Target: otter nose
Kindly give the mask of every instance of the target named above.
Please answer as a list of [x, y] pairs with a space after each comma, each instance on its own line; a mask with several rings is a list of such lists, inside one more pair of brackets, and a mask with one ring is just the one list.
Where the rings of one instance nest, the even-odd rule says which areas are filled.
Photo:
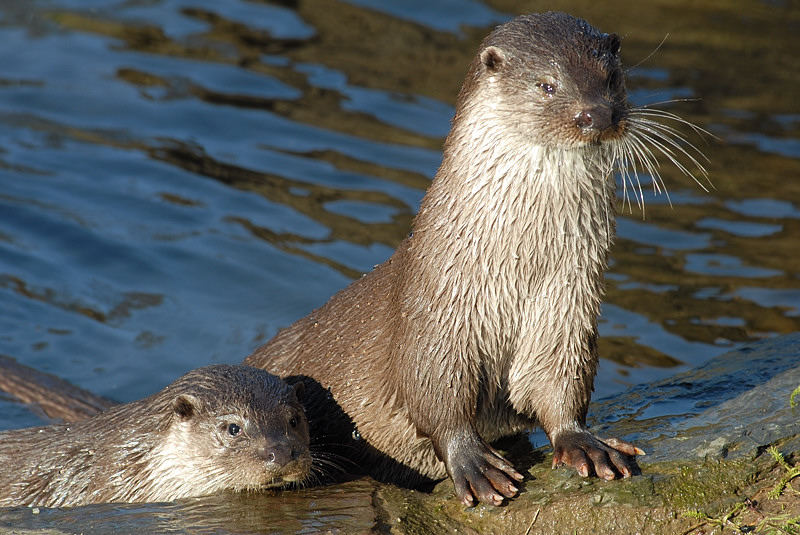
[[257, 451], [259, 456], [267, 463], [273, 463], [279, 466], [284, 466], [297, 458], [301, 455], [302, 451], [293, 447], [288, 444], [279, 444], [267, 444], [259, 447]]
[[592, 129], [601, 132], [608, 128], [612, 125], [612, 111], [610, 107], [606, 105], [595, 105], [582, 110], [575, 115], [574, 120], [577, 127], [583, 130]]
[[268, 463], [273, 463], [279, 466], [283, 466], [292, 460], [292, 455], [291, 448], [284, 444], [268, 444], [258, 448], [258, 455]]

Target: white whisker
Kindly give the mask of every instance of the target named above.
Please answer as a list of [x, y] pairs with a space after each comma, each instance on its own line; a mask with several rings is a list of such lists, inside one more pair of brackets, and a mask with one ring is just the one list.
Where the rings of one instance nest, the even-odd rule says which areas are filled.
[[[688, 140], [676, 126], [662, 121], [670, 121], [689, 128], [700, 137], [713, 136], [706, 130], [684, 119], [672, 112], [651, 107], [655, 105], [692, 99], [677, 99], [630, 109], [627, 119], [628, 134], [613, 144], [612, 152], [622, 183], [623, 205], [627, 203], [629, 210], [633, 211], [629, 191], [633, 191], [644, 218], [644, 196], [639, 173], [649, 174], [652, 180], [654, 193], [659, 194], [664, 193], [670, 206], [672, 205], [670, 197], [660, 171], [654, 150], [662, 154], [683, 174], [691, 178], [705, 191], [709, 190], [705, 183], [713, 188], [708, 172], [701, 161], [710, 161], [699, 148]], [[697, 177], [703, 177], [703, 182]]]
[[626, 69], [626, 72], [636, 68], [651, 58], [663, 45], [669, 37], [669, 33], [667, 33], [659, 44], [645, 57], [637, 63], [630, 67]]
[[641, 128], [636, 132], [636, 136], [640, 137], [659, 150], [665, 156], [685, 175], [693, 179], [705, 192], [709, 189], [697, 179], [695, 175], [679, 160], [675, 152], [677, 151], [685, 156], [693, 164], [697, 166], [703, 176], [707, 178], [707, 173], [704, 167], [691, 155], [684, 149], [670, 138], [665, 137], [650, 129], [645, 128]]

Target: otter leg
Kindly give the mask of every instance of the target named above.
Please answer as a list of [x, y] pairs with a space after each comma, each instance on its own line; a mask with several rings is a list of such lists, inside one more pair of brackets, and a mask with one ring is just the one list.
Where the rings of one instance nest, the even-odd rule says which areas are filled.
[[403, 343], [405, 362], [395, 368], [404, 375], [398, 386], [408, 412], [408, 416], [418, 435], [427, 437], [431, 440], [435, 454], [444, 464], [447, 472], [453, 481], [457, 497], [467, 506], [473, 506], [479, 501], [496, 504], [515, 495], [519, 489], [514, 483], [523, 479], [510, 463], [488, 445], [478, 432], [475, 424], [477, 420], [480, 375], [469, 368], [474, 359], [462, 357], [460, 351], [443, 348], [438, 352], [449, 356], [445, 359], [433, 358], [427, 348], [414, 348], [414, 343], [421, 339], [430, 340], [436, 337], [432, 335], [424, 337], [413, 337], [411, 343]]
[[481, 438], [472, 427], [463, 430], [448, 433], [439, 440], [433, 439], [434, 447], [438, 457], [445, 463], [448, 473], [453, 481], [457, 497], [468, 507], [476, 504], [476, 500], [501, 505], [504, 499], [515, 496], [518, 490], [513, 480], [521, 481], [524, 477], [517, 472], [511, 464]]
[[594, 436], [586, 427], [586, 417], [598, 361], [595, 333], [591, 332], [586, 334], [583, 342], [575, 348], [555, 348], [545, 353], [540, 352], [536, 357], [521, 358], [514, 362], [510, 376], [518, 379], [510, 383], [509, 398], [513, 407], [520, 413], [536, 419], [547, 435], [554, 449], [553, 466], [566, 465], [572, 467], [585, 477], [594, 474], [604, 479], [613, 479], [620, 476], [627, 477], [640, 472], [634, 457], [645, 453], [632, 444], [616, 439], [603, 440]]

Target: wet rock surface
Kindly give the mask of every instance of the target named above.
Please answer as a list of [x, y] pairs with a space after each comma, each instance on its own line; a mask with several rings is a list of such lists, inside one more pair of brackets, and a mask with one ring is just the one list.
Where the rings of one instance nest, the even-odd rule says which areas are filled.
[[648, 451], [648, 455], [641, 459], [643, 465], [663, 461], [709, 457], [714, 458], [735, 458], [752, 454], [759, 448], [785, 437], [800, 434], [800, 413], [789, 405], [789, 395], [800, 383], [800, 333], [746, 345], [713, 359], [703, 366], [651, 384], [640, 385], [621, 395], [594, 403], [590, 417], [596, 422], [594, 428], [602, 435], [624, 435]]
[[[0, 531], [48, 533], [67, 532], [102, 533], [136, 526], [137, 531], [187, 533], [210, 530], [219, 533], [400, 533], [407, 534], [468, 533], [719, 533], [723, 525], [730, 532], [767, 532], [800, 519], [799, 479], [788, 479], [800, 463], [800, 407], [790, 407], [789, 396], [800, 383], [800, 333], [755, 343], [711, 360], [706, 365], [650, 385], [639, 386], [622, 395], [594, 403], [591, 417], [602, 436], [621, 436], [645, 448], [649, 455], [639, 458], [643, 474], [624, 480], [583, 479], [570, 469], [550, 469], [552, 454], [549, 447], [530, 449], [526, 437], [503, 444], [509, 458], [528, 476], [519, 496], [500, 507], [481, 505], [467, 509], [454, 499], [452, 483], [443, 481], [429, 494], [384, 485], [366, 479], [335, 486], [262, 494], [226, 494], [168, 504], [106, 505], [60, 510], [19, 508], [0, 510]], [[767, 447], [774, 444], [786, 463], [781, 465]]]

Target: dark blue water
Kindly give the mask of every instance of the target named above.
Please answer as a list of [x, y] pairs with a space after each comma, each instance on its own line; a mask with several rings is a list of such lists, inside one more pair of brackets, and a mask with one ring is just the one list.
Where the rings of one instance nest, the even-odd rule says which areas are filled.
[[[311, 3], [294, 10], [264, 2], [182, 0], [105, 2], [54, 0], [0, 3], [0, 352], [121, 402], [148, 395], [191, 368], [214, 362], [238, 362], [277, 331], [321, 304], [360, 273], [385, 260], [406, 232], [428, 181], [436, 171], [458, 84], [477, 38], [508, 15], [509, 9], [475, 2], [393, 2]], [[620, 201], [619, 235], [608, 279], [609, 292], [600, 323], [603, 357], [596, 391], [601, 396], [699, 364], [736, 344], [800, 327], [797, 248], [800, 190], [794, 185], [799, 166], [800, 112], [792, 99], [761, 100], [752, 112], [712, 80], [737, 60], [710, 46], [680, 57], [686, 30], [630, 74], [630, 97], [638, 104], [668, 99], [703, 98], [700, 102], [675, 103], [668, 108], [711, 130], [719, 139], [690, 137], [709, 157], [713, 189], [707, 192], [664, 164], [671, 200], [645, 189], [645, 213]], [[634, 21], [620, 20], [628, 64], [648, 57], [663, 36], [642, 38]], [[0, 429], [29, 425], [39, 421], [14, 403], [0, 399]], [[402, 62], [409, 53], [429, 51], [443, 63], [423, 76]], [[768, 76], [780, 70], [767, 59], [754, 92], [767, 92]], [[366, 53], [373, 45], [397, 60], [397, 65]], [[751, 46], [789, 47], [779, 28], [772, 44]], [[348, 31], [335, 32], [355, 19], [371, 22]], [[596, 24], [615, 30], [611, 12]], [[774, 74], [773, 89], [793, 79]], [[452, 67], [448, 49], [464, 59]], [[753, 4], [756, 19], [765, 8]]]

